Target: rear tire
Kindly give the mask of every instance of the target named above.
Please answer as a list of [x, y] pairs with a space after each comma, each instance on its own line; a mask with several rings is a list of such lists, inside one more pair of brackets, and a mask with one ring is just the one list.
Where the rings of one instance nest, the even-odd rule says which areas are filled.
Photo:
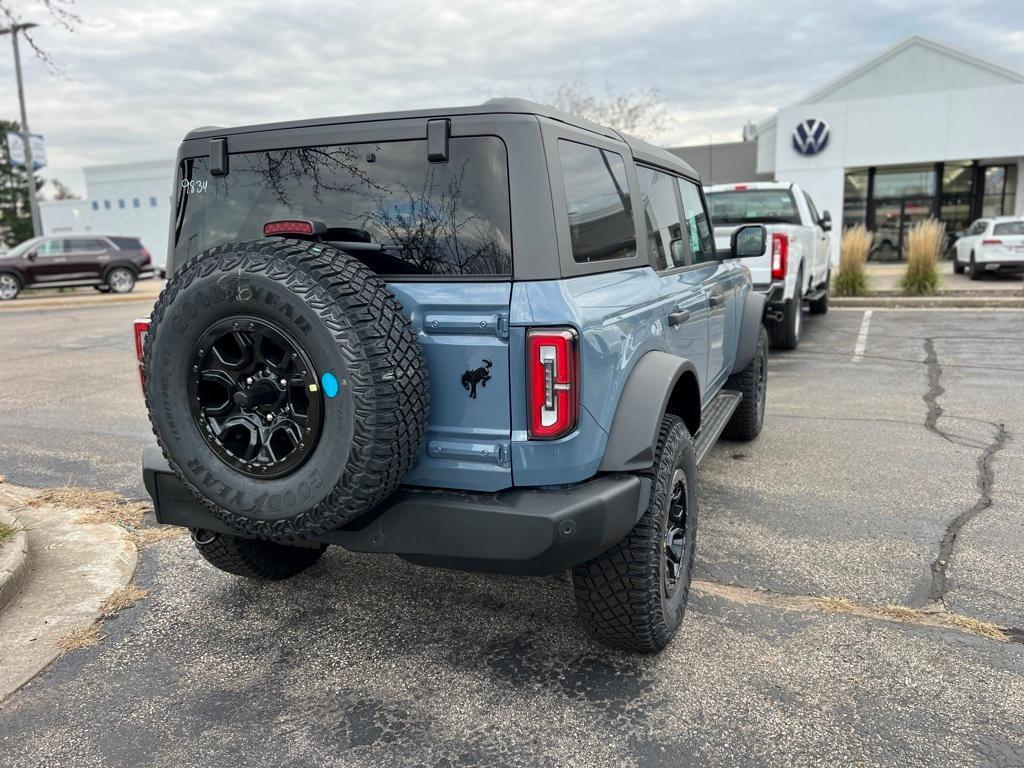
[[576, 605], [582, 622], [590, 633], [604, 644], [627, 651], [649, 653], [661, 651], [672, 639], [682, 622], [690, 588], [698, 523], [697, 464], [692, 440], [682, 419], [670, 414], [662, 419], [654, 465], [638, 474], [651, 480], [652, 487], [648, 506], [630, 533], [608, 551], [572, 570]]
[[750, 441], [758, 436], [763, 427], [766, 399], [768, 346], [768, 333], [762, 325], [759, 333], [755, 355], [746, 368], [730, 377], [725, 385], [726, 389], [738, 391], [744, 396], [723, 432], [724, 438], [740, 441]]
[[811, 315], [822, 315], [827, 314], [829, 307], [830, 281], [830, 271], [826, 277], [824, 289], [824, 294], [819, 298], [809, 302], [809, 310]]
[[784, 314], [782, 320], [771, 324], [770, 328], [771, 346], [776, 349], [787, 350], [795, 350], [799, 343], [802, 331], [803, 311], [803, 303], [801, 283], [803, 278], [798, 278], [795, 296], [785, 302]]
[[197, 530], [193, 534], [193, 540], [197, 549], [204, 559], [219, 570], [241, 577], [262, 580], [282, 580], [295, 575], [311, 566], [319, 559], [326, 547], [322, 546], [311, 548], [289, 546], [271, 542], [243, 538]]
[[980, 280], [982, 276], [982, 272], [978, 269], [974, 254], [972, 253], [971, 255], [967, 272], [970, 280], [975, 281]]
[[122, 294], [131, 292], [135, 286], [136, 280], [136, 276], [130, 269], [123, 267], [116, 267], [108, 272], [105, 282], [111, 293]]
[[18, 295], [21, 289], [21, 284], [19, 279], [13, 275], [8, 273], [0, 273], [0, 301], [11, 300], [15, 299]]

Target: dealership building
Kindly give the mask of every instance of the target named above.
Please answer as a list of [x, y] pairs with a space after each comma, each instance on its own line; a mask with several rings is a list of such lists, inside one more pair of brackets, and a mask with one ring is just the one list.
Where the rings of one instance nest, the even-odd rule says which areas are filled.
[[933, 216], [945, 222], [948, 233], [961, 230], [981, 216], [1020, 215], [1024, 209], [1024, 75], [930, 39], [912, 36], [823, 86], [759, 124], [743, 130], [748, 141], [671, 149], [696, 167], [707, 184], [767, 180], [799, 183], [813, 198], [819, 210], [830, 210], [835, 224], [832, 236], [837, 240], [843, 227], [861, 223], [875, 233], [874, 259], [900, 259], [907, 231], [913, 223]]

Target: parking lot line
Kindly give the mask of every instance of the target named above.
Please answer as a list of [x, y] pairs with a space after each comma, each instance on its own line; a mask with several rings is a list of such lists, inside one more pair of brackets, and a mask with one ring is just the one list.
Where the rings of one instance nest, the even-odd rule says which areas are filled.
[[866, 347], [870, 321], [874, 310], [869, 309], [865, 311], [859, 333], [856, 342], [852, 360], [855, 364], [862, 361]]

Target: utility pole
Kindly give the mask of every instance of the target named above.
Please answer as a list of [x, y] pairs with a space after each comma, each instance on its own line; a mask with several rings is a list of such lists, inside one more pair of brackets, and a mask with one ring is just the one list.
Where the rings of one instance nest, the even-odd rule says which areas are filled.
[[28, 126], [18, 42], [18, 33], [37, 26], [33, 23], [19, 23], [7, 28], [0, 29], [0, 35], [11, 33], [12, 38], [17, 86], [20, 110], [22, 137], [24, 148], [25, 169], [28, 187], [28, 192], [34, 237], [42, 235], [42, 227], [40, 218], [34, 174], [35, 170], [32, 156], [30, 131]]

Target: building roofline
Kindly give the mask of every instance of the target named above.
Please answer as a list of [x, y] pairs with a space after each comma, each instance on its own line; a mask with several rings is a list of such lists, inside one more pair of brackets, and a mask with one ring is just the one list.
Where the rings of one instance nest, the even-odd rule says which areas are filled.
[[[814, 102], [834, 90], [849, 83], [875, 67], [914, 45], [920, 45], [1019, 83], [1024, 83], [1024, 74], [1017, 72], [948, 44], [923, 35], [913, 35], [899, 41], [858, 65], [848, 70], [797, 100], [787, 105], [784, 109]], [[757, 125], [758, 132], [768, 128], [777, 120], [777, 113]]]

